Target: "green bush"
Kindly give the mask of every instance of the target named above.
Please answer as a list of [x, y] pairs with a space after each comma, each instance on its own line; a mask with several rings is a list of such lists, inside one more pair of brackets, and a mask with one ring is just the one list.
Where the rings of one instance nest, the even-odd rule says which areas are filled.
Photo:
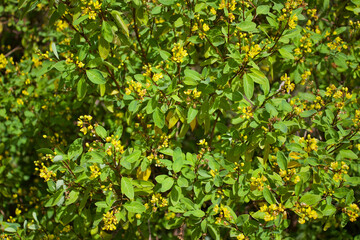
[[242, 0], [166, 0], [42, 1], [22, 0], [17, 3], [5, 0], [0, 8], [1, 53], [0, 58], [0, 120], [0, 222], [2, 239], [296, 239], [359, 238], [358, 231], [360, 170], [358, 160], [360, 149], [360, 116], [358, 90], [360, 67], [359, 21], [360, 1]]

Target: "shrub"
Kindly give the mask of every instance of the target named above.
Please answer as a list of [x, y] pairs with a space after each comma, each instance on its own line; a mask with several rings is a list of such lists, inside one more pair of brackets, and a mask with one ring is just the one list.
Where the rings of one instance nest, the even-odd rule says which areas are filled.
[[300, 238], [325, 239], [333, 235], [345, 239], [355, 237], [359, 213], [357, 188], [360, 183], [358, 159], [360, 148], [360, 114], [358, 98], [359, 54], [359, 1], [344, 2], [340, 1], [234, 1], [219, 0], [207, 1], [158, 0], [92, 1], [44, 1], [20, 1], [18, 7], [9, 1], [0, 11], [9, 18], [7, 25], [1, 19], [2, 49], [6, 53], [0, 55], [2, 106], [0, 117], [4, 123], [1, 127], [1, 213], [0, 221], [3, 238], [50, 239], [131, 239], [135, 238], [154, 239], [265, 239]]

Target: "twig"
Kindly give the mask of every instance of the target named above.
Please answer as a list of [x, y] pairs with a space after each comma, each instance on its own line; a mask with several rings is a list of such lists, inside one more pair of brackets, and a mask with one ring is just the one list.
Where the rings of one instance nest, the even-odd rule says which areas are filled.
[[5, 57], [7, 57], [11, 55], [13, 53], [18, 50], [21, 50], [23, 48], [19, 46], [16, 47], [10, 51], [6, 54], [5, 53]]
[[214, 135], [215, 128], [218, 120], [220, 116], [221, 111], [218, 111], [218, 113], [214, 123], [210, 137], [209, 143], [209, 147], [211, 147], [211, 145]]
[[136, 22], [136, 11], [134, 7], [132, 10], [132, 14], [134, 23], [134, 27], [136, 38], [141, 50], [143, 59], [145, 62], [145, 63], [147, 62], [146, 57], [146, 52], [145, 52], [141, 42], [139, 34], [138, 29]]

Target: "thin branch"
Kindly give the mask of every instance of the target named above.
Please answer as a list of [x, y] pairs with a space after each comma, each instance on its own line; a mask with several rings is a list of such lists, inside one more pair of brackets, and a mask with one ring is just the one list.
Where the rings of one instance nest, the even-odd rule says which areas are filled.
[[141, 42], [136, 21], [136, 12], [135, 8], [132, 8], [132, 14], [134, 23], [134, 27], [136, 38], [141, 50], [143, 59], [146, 63], [147, 62], [146, 57], [146, 52], [145, 52]]
[[16, 47], [10, 51], [6, 54], [5, 53], [5, 57], [8, 57], [9, 56], [16, 51], [20, 50], [23, 48], [19, 46], [18, 46]]

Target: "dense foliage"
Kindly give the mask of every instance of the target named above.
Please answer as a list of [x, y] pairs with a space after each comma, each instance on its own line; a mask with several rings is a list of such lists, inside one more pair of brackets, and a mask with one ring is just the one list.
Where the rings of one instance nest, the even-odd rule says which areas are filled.
[[271, 239], [325, 239], [332, 237], [343, 239], [359, 238], [360, 169], [359, 165], [360, 141], [359, 79], [360, 75], [360, 23], [359, 19], [360, 1], [319, 0], [315, 1], [289, 0], [115, 0], [94, 1], [2, 0], [0, 7], [0, 232], [2, 239]]

